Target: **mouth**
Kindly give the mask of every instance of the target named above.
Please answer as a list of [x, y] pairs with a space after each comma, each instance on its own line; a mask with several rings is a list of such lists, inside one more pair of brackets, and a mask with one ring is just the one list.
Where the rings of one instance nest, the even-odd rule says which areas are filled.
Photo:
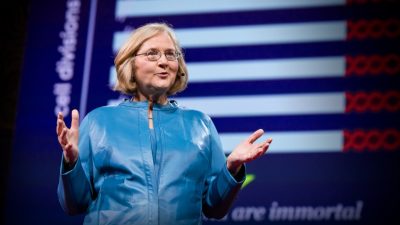
[[168, 77], [168, 73], [166, 72], [159, 72], [161, 73], [157, 73], [154, 75], [161, 77], [161, 78], [165, 78]]

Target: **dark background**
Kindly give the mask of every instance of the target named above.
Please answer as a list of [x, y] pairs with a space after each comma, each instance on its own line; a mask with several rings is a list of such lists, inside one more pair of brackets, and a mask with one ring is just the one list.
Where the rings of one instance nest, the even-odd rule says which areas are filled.
[[1, 48], [0, 52], [1, 56], [0, 60], [1, 80], [1, 96], [0, 141], [1, 156], [0, 171], [1, 175], [0, 194], [0, 214], [1, 212], [0, 224], [4, 224], [6, 185], [7, 178], [9, 171], [12, 147], [13, 135], [15, 129], [15, 125], [17, 102], [19, 90], [19, 83], [23, 60], [24, 51], [26, 36], [26, 32], [28, 20], [30, 0], [19, 0], [17, 1], [10, 1], [6, 4], [2, 4], [1, 9], [0, 30], [1, 28], [0, 43]]

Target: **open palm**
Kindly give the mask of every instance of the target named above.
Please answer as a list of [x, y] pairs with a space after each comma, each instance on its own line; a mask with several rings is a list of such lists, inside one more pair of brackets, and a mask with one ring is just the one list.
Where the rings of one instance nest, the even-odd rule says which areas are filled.
[[238, 145], [236, 147], [228, 157], [227, 160], [227, 164], [228, 170], [234, 174], [236, 174], [243, 164], [251, 161], [256, 159], [265, 153], [272, 141], [272, 138], [268, 138], [268, 139], [260, 143], [254, 143], [257, 139], [261, 137], [264, 133], [263, 129], [259, 129], [252, 134], [245, 140]]
[[79, 152], [78, 148], [79, 130], [79, 114], [78, 112], [75, 108], [72, 112], [71, 126], [69, 129], [65, 124], [63, 115], [61, 112], [58, 114], [56, 132], [58, 137], [58, 141], [60, 145], [62, 148], [65, 162], [69, 165], [73, 165], [76, 161], [78, 157], [78, 152]]

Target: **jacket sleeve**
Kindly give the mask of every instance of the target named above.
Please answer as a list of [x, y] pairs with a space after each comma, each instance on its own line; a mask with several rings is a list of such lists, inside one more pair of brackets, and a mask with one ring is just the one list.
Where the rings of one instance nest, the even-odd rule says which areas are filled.
[[69, 170], [64, 166], [64, 159], [62, 158], [60, 169], [59, 181], [57, 191], [58, 198], [61, 206], [66, 213], [70, 215], [80, 214], [86, 212], [93, 195], [93, 184], [91, 176], [92, 172], [91, 165], [91, 149], [89, 133], [89, 123], [87, 118], [85, 118], [79, 128], [79, 157], [73, 168]]
[[217, 131], [213, 122], [209, 118], [210, 141], [209, 146], [211, 151], [210, 172], [206, 180], [205, 190], [203, 196], [203, 212], [206, 217], [219, 219], [225, 216], [236, 197], [245, 179], [245, 166], [243, 166], [235, 177], [232, 176], [228, 170], [226, 164], [226, 158], [222, 148], [221, 142]]

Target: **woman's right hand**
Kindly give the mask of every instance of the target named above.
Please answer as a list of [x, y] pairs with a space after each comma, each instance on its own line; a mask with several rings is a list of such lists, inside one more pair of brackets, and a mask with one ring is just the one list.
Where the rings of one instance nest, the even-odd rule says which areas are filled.
[[78, 110], [74, 109], [71, 114], [72, 114], [71, 126], [69, 129], [65, 124], [63, 115], [60, 111], [58, 114], [56, 132], [58, 137], [58, 141], [63, 151], [64, 161], [68, 167], [73, 167], [78, 158], [78, 154], [79, 152], [78, 148], [79, 130], [79, 115]]

